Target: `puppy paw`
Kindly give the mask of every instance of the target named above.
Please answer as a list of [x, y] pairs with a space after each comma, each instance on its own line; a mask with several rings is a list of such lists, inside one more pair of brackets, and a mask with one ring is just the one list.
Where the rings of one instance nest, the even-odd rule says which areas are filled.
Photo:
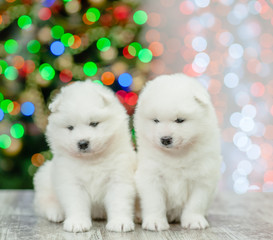
[[64, 221], [65, 217], [63, 211], [61, 209], [52, 207], [50, 208], [48, 208], [45, 213], [47, 219], [52, 222], [56, 222], [56, 223]]
[[126, 232], [133, 231], [134, 229], [134, 224], [132, 220], [128, 219], [115, 219], [111, 220], [107, 223], [106, 228], [107, 230], [117, 232]]
[[143, 219], [142, 228], [147, 230], [154, 231], [160, 231], [167, 230], [169, 229], [169, 225], [167, 219], [165, 218], [154, 217], [151, 217]]
[[85, 217], [68, 217], [64, 222], [63, 228], [65, 231], [72, 232], [84, 232], [89, 231], [92, 226], [91, 218]]
[[197, 214], [188, 214], [184, 216], [182, 216], [181, 223], [182, 227], [188, 229], [204, 229], [208, 227], [209, 227], [209, 223], [207, 221], [204, 216]]

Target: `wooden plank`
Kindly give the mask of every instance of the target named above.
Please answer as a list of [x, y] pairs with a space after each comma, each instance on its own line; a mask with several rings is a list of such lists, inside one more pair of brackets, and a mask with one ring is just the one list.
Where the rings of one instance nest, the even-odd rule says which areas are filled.
[[156, 232], [146, 231], [142, 230], [140, 225], [136, 225], [135, 231], [128, 233], [116, 233], [110, 232], [105, 229], [105, 221], [93, 221], [93, 226], [91, 231], [84, 233], [78, 233], [76, 234], [63, 231], [62, 224], [51, 223], [44, 219], [37, 217], [33, 210], [33, 191], [29, 190], [25, 191], [3, 190], [0, 193], [0, 240], [60, 240], [68, 240], [73, 239], [80, 240], [84, 239], [97, 240], [156, 240], [160, 239], [175, 240], [202, 240], [206, 239], [213, 240], [266, 240], [273, 239], [273, 213], [272, 209], [273, 197], [273, 193], [249, 193], [240, 196], [233, 193], [220, 192], [210, 209], [208, 216], [211, 227], [205, 230], [183, 230], [179, 224], [171, 224], [170, 231]]

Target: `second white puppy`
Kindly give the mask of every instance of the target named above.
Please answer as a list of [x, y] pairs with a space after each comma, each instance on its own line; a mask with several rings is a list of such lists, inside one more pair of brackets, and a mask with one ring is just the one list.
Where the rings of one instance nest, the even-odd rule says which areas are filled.
[[36, 210], [40, 215], [54, 222], [64, 221], [64, 230], [74, 232], [88, 231], [92, 225], [91, 218], [107, 218], [106, 228], [111, 231], [130, 231], [134, 229], [133, 219], [135, 188], [133, 176], [135, 169], [135, 153], [131, 144], [128, 123], [128, 117], [125, 110], [111, 91], [104, 87], [89, 81], [74, 83], [61, 89], [60, 93], [49, 106], [51, 112], [46, 132], [47, 139], [53, 153], [53, 159], [40, 167], [34, 178], [35, 197], [34, 201]]
[[181, 221], [182, 228], [203, 229], [209, 226], [205, 214], [214, 194], [220, 175], [220, 169], [221, 161], [219, 131], [215, 112], [212, 106], [208, 93], [197, 81], [182, 74], [161, 76], [147, 83], [139, 97], [134, 120], [138, 146], [138, 167], [135, 178], [142, 209], [142, 228], [150, 230], [165, 230], [169, 228], [168, 222]]

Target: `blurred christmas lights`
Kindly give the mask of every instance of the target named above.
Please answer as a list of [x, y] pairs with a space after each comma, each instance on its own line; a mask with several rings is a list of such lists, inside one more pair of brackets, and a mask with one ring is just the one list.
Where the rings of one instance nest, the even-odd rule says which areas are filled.
[[53, 79], [55, 75], [55, 71], [53, 67], [50, 64], [46, 63], [42, 63], [44, 64], [40, 65], [39, 70], [42, 77], [46, 80], [51, 80]]
[[4, 47], [7, 53], [12, 54], [16, 53], [18, 49], [18, 45], [17, 41], [13, 39], [10, 39], [6, 41], [4, 45]]
[[1, 108], [0, 110], [0, 121], [2, 121], [4, 117], [4, 115], [5, 115], [3, 110]]
[[11, 144], [11, 138], [7, 135], [6, 134], [2, 134], [1, 136], [0, 134], [0, 148], [5, 149], [9, 148]]
[[96, 8], [89, 8], [86, 13], [86, 18], [91, 22], [95, 22], [99, 20], [100, 16], [100, 11]]
[[28, 42], [27, 47], [28, 51], [31, 53], [38, 53], [41, 47], [40, 42], [36, 40], [32, 40]]
[[34, 111], [35, 111], [35, 107], [33, 103], [31, 102], [24, 102], [21, 106], [21, 110], [22, 114], [26, 116], [30, 116], [33, 115]]
[[114, 82], [115, 81], [115, 77], [113, 73], [111, 72], [104, 72], [101, 77], [101, 80], [103, 84], [108, 85], [112, 85]]
[[88, 76], [94, 76], [97, 72], [97, 65], [93, 62], [88, 62], [84, 64], [83, 69], [84, 73]]
[[[143, 86], [150, 70], [151, 77], [161, 74], [180, 72], [196, 77], [208, 88], [215, 106], [223, 134], [224, 171], [226, 184], [233, 181], [233, 185], [228, 187], [241, 194], [247, 191], [257, 190], [272, 191], [272, 187], [268, 185], [272, 181], [273, 127], [270, 123], [273, 116], [273, 83], [271, 79], [273, 58], [273, 35], [271, 29], [273, 24], [272, 7], [268, 2], [255, 0], [247, 1], [220, 0], [216, 3], [208, 0], [161, 1], [156, 6], [148, 2], [139, 9], [122, 1], [117, 4], [106, 1], [97, 1], [87, 6], [78, 1], [67, 1], [44, 0], [40, 3], [22, 4], [11, 0], [6, 8], [0, 14], [0, 30], [8, 29], [7, 33], [0, 42], [0, 77], [4, 87], [0, 89], [0, 123], [9, 130], [0, 134], [0, 148], [4, 150], [5, 157], [19, 153], [25, 135], [35, 132], [41, 133], [37, 126], [45, 126], [47, 113], [45, 109], [50, 98], [44, 98], [43, 94], [54, 87], [90, 77], [95, 82], [115, 88], [117, 96], [131, 115], [137, 100], [137, 94]], [[31, 158], [33, 165], [39, 166], [46, 160], [45, 155], [39, 153]], [[142, 43], [137, 41], [138, 28], [145, 24]], [[33, 117], [34, 123], [32, 128], [20, 121], [21, 117], [29, 119]]]
[[59, 41], [55, 41], [51, 43], [50, 47], [50, 51], [51, 51], [53, 55], [58, 56], [62, 55], [64, 53], [65, 49], [64, 44], [61, 42]]
[[13, 138], [19, 138], [23, 137], [24, 133], [24, 127], [20, 124], [16, 123], [18, 124], [14, 124], [10, 129], [10, 133]]
[[111, 43], [109, 39], [107, 38], [100, 38], [97, 42], [97, 48], [101, 51], [108, 51], [106, 50], [110, 49]]
[[148, 18], [147, 13], [145, 11], [141, 10], [137, 11], [136, 11], [133, 16], [134, 21], [138, 24], [140, 25], [145, 24]]
[[32, 23], [32, 21], [30, 17], [26, 15], [23, 15], [19, 17], [18, 20], [18, 26], [23, 29], [26, 29], [30, 27]]
[[121, 86], [124, 87], [128, 87], [132, 84], [133, 80], [132, 76], [128, 73], [124, 73], [122, 74], [118, 77], [118, 81]]
[[63, 27], [59, 25], [56, 25], [52, 27], [51, 30], [51, 36], [55, 39], [60, 39], [64, 33], [64, 29]]

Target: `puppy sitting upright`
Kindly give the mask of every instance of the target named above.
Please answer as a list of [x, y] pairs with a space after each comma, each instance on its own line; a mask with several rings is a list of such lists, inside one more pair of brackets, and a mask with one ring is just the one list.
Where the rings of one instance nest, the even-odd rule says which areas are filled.
[[128, 124], [128, 118], [124, 108], [119, 102], [111, 90], [90, 81], [72, 83], [61, 89], [60, 93], [49, 106], [51, 112], [46, 132], [47, 139], [53, 153], [53, 159], [40, 167], [34, 178], [35, 197], [34, 201], [36, 210], [39, 214], [54, 222], [64, 221], [64, 230], [74, 232], [88, 231], [92, 225], [91, 218], [107, 218], [108, 222], [106, 228], [111, 231], [130, 231], [134, 229], [133, 216], [134, 207], [135, 189], [133, 176], [136, 162], [135, 153], [132, 146]]
[[196, 80], [181, 74], [161, 76], [148, 83], [140, 95], [134, 118], [138, 149], [138, 166], [135, 177], [142, 210], [142, 228], [150, 230], [165, 230], [169, 228], [168, 222], [180, 221], [183, 228], [198, 229], [203, 229], [210, 226], [205, 218], [206, 211], [213, 197], [220, 175], [221, 160], [219, 131], [215, 112], [207, 92]]

